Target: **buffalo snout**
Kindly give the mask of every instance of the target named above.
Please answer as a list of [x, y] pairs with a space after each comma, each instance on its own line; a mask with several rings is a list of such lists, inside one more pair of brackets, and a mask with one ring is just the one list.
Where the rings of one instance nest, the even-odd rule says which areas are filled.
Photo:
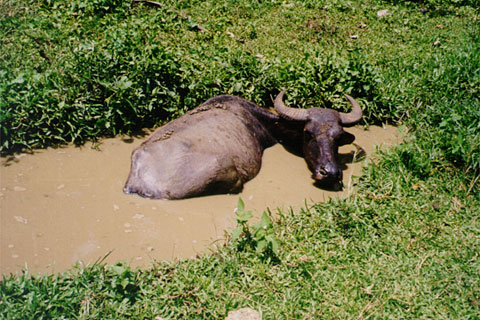
[[342, 171], [336, 164], [330, 163], [322, 167], [321, 167], [315, 170], [315, 173], [313, 178], [316, 180], [320, 180], [327, 179], [327, 178], [340, 180], [342, 179]]
[[329, 163], [324, 166], [316, 168], [313, 173], [312, 177], [316, 182], [323, 183], [328, 183], [341, 182], [343, 177], [342, 171], [337, 165], [333, 163]]
[[339, 191], [343, 189], [343, 183], [342, 179], [343, 175], [341, 170], [337, 169], [336, 173], [328, 174], [322, 173], [322, 170], [316, 170], [312, 175], [313, 180], [314, 178], [314, 185], [322, 189], [333, 191]]

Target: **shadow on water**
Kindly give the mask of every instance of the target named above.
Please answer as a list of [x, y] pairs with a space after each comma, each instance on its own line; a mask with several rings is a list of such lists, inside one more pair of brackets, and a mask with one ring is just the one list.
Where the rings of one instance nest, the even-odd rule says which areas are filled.
[[365, 160], [367, 156], [367, 154], [364, 148], [355, 143], [351, 143], [356, 149], [355, 151], [351, 151], [347, 153], [343, 154], [339, 153], [339, 163], [340, 163], [344, 166], [343, 169], [344, 171], [346, 168], [345, 164], [355, 163], [360, 162]]
[[[59, 144], [53, 145], [49, 147], [36, 149], [30, 149], [23, 147], [17, 147], [7, 152], [0, 153], [1, 160], [2, 158], [1, 166], [6, 167], [10, 166], [15, 163], [18, 163], [20, 158], [24, 157], [26, 155], [33, 155], [48, 149], [60, 150], [73, 147], [82, 149], [86, 145], [83, 143], [76, 144], [74, 143], [67, 143], [65, 144]], [[143, 139], [152, 133], [154, 129], [140, 129], [133, 132], [128, 136], [122, 136], [118, 139], [123, 142], [127, 144], [131, 144], [136, 141], [134, 140]], [[91, 148], [101, 152], [102, 139], [99, 140], [95, 139], [85, 143], [87, 144], [91, 144]], [[104, 139], [111, 139], [115, 137], [108, 136]]]

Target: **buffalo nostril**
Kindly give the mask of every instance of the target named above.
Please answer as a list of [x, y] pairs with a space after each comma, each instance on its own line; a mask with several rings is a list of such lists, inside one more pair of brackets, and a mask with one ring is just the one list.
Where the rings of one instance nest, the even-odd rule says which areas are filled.
[[328, 176], [328, 172], [322, 168], [319, 168], [315, 170], [312, 176], [313, 179], [319, 181], [324, 179]]
[[312, 178], [318, 181], [337, 180], [341, 181], [343, 177], [342, 171], [339, 167], [334, 164], [326, 164], [325, 166], [319, 167], [316, 168], [312, 176]]
[[321, 168], [319, 168], [318, 171], [318, 173], [324, 176], [326, 176], [328, 173], [325, 169]]
[[332, 164], [327, 164], [324, 169], [326, 171], [326, 175], [333, 177], [337, 177], [341, 174], [341, 170], [339, 170], [339, 169], [336, 165]]

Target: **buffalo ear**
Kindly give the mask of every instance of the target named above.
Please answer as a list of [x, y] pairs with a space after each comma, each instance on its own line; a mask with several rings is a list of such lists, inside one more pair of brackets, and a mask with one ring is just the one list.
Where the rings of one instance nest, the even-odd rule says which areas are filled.
[[338, 138], [337, 140], [338, 146], [347, 145], [345, 144], [350, 144], [355, 140], [355, 136], [354, 135], [344, 131]]

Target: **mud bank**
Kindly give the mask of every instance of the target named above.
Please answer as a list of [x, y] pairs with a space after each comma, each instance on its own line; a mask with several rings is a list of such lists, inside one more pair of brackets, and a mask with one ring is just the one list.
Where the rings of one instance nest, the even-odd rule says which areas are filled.
[[[239, 195], [245, 201], [247, 209], [252, 210], [258, 217], [268, 206], [273, 212], [277, 209], [300, 208], [306, 203], [323, 201], [329, 198], [346, 196], [351, 190], [351, 176], [360, 174], [362, 164], [375, 150], [376, 146], [385, 147], [399, 142], [397, 128], [388, 126], [383, 128], [371, 126], [368, 131], [358, 127], [347, 129], [356, 136], [356, 147], [351, 145], [340, 148], [340, 153], [345, 164], [344, 177], [345, 190], [338, 192], [326, 191], [314, 187], [304, 159], [288, 153], [282, 146], [277, 145], [265, 151], [262, 168], [258, 176], [246, 184], [242, 194], [220, 195], [177, 201], [151, 200], [132, 195], [123, 194], [122, 189], [129, 172], [131, 151], [145, 139], [108, 139], [92, 148], [92, 143], [81, 148], [71, 147], [36, 151], [32, 154], [21, 154], [2, 159], [0, 175], [0, 208], [1, 216], [0, 273], [5, 274], [15, 273], [27, 265], [31, 272], [43, 272], [52, 273], [66, 270], [78, 261], [87, 264], [92, 263], [112, 250], [105, 262], [128, 261], [132, 266], [147, 265], [153, 260], [193, 257], [213, 247], [216, 241], [224, 237], [224, 231], [234, 227], [234, 211]], [[353, 154], [357, 155], [357, 162], [351, 163]]]

